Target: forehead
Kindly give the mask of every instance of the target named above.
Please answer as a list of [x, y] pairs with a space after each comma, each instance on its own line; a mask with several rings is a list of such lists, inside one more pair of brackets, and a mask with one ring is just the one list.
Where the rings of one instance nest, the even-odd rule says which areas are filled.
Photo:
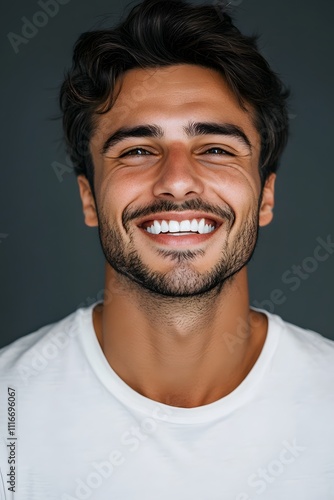
[[253, 144], [258, 141], [258, 134], [254, 124], [254, 112], [251, 106], [246, 103], [243, 108], [236, 97], [227, 84], [223, 76], [218, 71], [195, 65], [181, 64], [172, 66], [155, 68], [129, 70], [117, 81], [114, 94], [116, 98], [112, 107], [106, 114], [100, 115], [97, 124], [100, 131], [114, 129], [124, 126], [133, 126], [143, 123], [153, 123], [161, 125], [165, 130], [175, 131], [180, 125], [190, 121], [214, 121], [235, 124], [246, 130]]

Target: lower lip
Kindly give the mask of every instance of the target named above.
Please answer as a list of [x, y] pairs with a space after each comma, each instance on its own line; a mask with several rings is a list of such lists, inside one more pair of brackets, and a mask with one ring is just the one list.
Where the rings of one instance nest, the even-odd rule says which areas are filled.
[[178, 234], [173, 236], [173, 233], [161, 233], [158, 235], [153, 234], [148, 232], [144, 229], [140, 228], [151, 240], [157, 243], [168, 246], [176, 247], [180, 247], [200, 244], [208, 240], [216, 233], [218, 228], [213, 231], [209, 233], [201, 234], [195, 233], [182, 236]]

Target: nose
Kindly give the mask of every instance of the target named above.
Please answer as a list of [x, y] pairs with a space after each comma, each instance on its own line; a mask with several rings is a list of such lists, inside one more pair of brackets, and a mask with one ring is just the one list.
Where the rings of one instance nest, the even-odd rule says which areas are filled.
[[188, 198], [197, 197], [203, 193], [204, 187], [203, 181], [200, 176], [195, 164], [186, 152], [180, 148], [177, 148], [169, 152], [163, 162], [161, 163], [157, 178], [154, 184], [153, 193], [156, 197], [167, 197], [176, 201], [181, 201]]

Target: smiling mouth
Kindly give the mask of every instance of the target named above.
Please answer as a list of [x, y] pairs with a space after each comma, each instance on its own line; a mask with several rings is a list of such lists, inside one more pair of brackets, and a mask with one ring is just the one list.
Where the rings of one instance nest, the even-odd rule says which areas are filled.
[[218, 226], [217, 222], [211, 219], [201, 218], [194, 218], [180, 221], [172, 220], [152, 220], [144, 222], [140, 227], [151, 234], [155, 235], [164, 234], [172, 236], [183, 236], [195, 234], [206, 234], [214, 232]]

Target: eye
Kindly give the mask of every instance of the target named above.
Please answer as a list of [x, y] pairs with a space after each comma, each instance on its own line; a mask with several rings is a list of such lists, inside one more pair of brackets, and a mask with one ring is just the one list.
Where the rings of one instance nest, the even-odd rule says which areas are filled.
[[204, 154], [221, 155], [228, 155], [233, 156], [233, 154], [221, 148], [217, 147], [213, 147], [204, 152]]
[[121, 158], [127, 156], [141, 156], [148, 155], [152, 154], [148, 151], [142, 148], [135, 148], [131, 150], [124, 153], [120, 156]]

